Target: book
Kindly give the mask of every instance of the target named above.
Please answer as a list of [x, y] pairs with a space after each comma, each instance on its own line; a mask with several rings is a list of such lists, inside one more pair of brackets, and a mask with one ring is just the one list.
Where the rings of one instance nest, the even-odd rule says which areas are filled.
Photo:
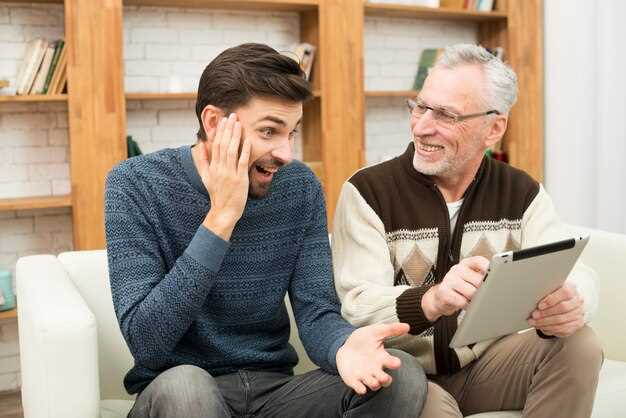
[[42, 61], [30, 90], [28, 94], [42, 94], [44, 90], [46, 78], [50, 68], [56, 47], [56, 43], [49, 43], [44, 54]]
[[298, 43], [293, 49], [299, 60], [300, 66], [305, 73], [307, 81], [311, 79], [311, 73], [314, 59], [315, 55], [316, 47], [308, 43]]
[[476, 7], [476, 10], [482, 12], [489, 12], [493, 11], [494, 1], [495, 0], [478, 0]]
[[413, 90], [419, 90], [421, 89], [428, 74], [429, 69], [433, 66], [437, 58], [443, 51], [442, 47], [437, 49], [426, 49], [422, 50], [418, 66], [418, 69], [413, 86]]
[[48, 43], [42, 39], [35, 39], [28, 44], [24, 58], [18, 70], [16, 81], [16, 94], [21, 95], [27, 94], [30, 90], [37, 72], [41, 64]]
[[441, 0], [440, 5], [441, 8], [458, 9], [463, 9], [464, 4], [464, 0]]
[[62, 50], [64, 46], [64, 40], [60, 40], [56, 42], [56, 46], [52, 61], [47, 75], [46, 80], [42, 94], [47, 94], [54, 72], [58, 64], [59, 58]]
[[0, 79], [0, 88], [4, 88], [9, 86], [10, 85], [9, 80], [4, 79]]
[[67, 65], [67, 49], [66, 45], [63, 45], [58, 60], [57, 64], [55, 68], [46, 94], [58, 94], [60, 88], [62, 91], [61, 81], [63, 74]]

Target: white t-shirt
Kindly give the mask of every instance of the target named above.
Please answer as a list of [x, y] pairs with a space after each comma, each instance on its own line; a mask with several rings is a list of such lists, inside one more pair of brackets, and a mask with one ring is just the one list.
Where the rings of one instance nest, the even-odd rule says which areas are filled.
[[448, 213], [449, 211], [450, 224], [451, 236], [454, 232], [454, 231], [461, 206], [463, 202], [463, 199], [461, 199], [455, 202], [447, 203]]

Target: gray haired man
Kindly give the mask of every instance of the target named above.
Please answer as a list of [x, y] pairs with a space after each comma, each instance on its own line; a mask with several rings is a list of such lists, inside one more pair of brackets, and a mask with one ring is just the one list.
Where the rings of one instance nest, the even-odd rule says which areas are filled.
[[585, 325], [597, 305], [593, 271], [578, 264], [564, 285], [541, 300], [528, 322], [536, 330], [451, 350], [448, 346], [463, 311], [481, 283], [490, 258], [496, 252], [519, 249], [561, 239], [565, 233], [545, 188], [522, 171], [485, 156], [485, 150], [500, 141], [506, 130], [509, 112], [517, 97], [517, 78], [514, 71], [481, 47], [470, 44], [448, 47], [430, 72], [415, 101], [409, 101], [412, 140], [403, 156], [359, 171], [344, 184], [335, 216], [332, 248], [336, 288], [342, 301], [342, 315], [354, 325], [402, 322], [410, 324], [410, 335], [393, 338], [386, 345], [414, 354], [429, 376], [428, 395], [422, 418], [446, 418], [499, 410], [523, 410], [523, 417], [590, 417], [602, 356], [601, 348], [593, 331]]

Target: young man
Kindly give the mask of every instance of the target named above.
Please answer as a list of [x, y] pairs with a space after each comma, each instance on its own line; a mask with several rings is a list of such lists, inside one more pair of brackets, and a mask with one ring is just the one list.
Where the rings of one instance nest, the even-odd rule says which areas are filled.
[[[426, 378], [415, 358], [399, 351], [385, 351], [382, 340], [407, 333], [407, 324], [378, 325], [356, 330], [341, 317], [333, 282], [322, 187], [311, 171], [301, 163], [292, 161], [292, 140], [302, 118], [302, 103], [312, 95], [298, 63], [261, 44], [246, 44], [224, 51], [206, 67], [199, 84], [196, 112], [200, 125], [196, 146], [169, 149], [124, 161], [108, 175], [106, 193], [106, 233], [113, 300], [120, 327], [136, 363], [123, 382], [130, 393], [139, 393], [129, 418], [262, 416], [275, 417], [386, 416], [419, 416], [425, 398]], [[321, 369], [293, 378], [292, 369], [299, 359], [288, 341], [290, 329], [284, 298], [288, 291], [300, 336], [309, 356]]]
[[538, 331], [516, 334], [497, 340], [484, 341], [456, 350], [448, 348], [460, 315], [480, 285], [490, 258], [496, 252], [519, 249], [561, 239], [565, 236], [550, 199], [543, 187], [522, 171], [484, 156], [485, 150], [501, 139], [506, 129], [509, 111], [517, 96], [517, 78], [512, 70], [480, 46], [460, 45], [447, 48], [428, 76], [416, 100], [410, 102], [412, 142], [401, 157], [357, 172], [343, 187], [334, 222], [333, 257], [336, 285], [342, 304], [342, 315], [356, 326], [380, 323], [408, 322], [411, 335], [396, 338], [388, 344], [417, 356], [430, 378], [428, 397], [422, 418], [458, 417], [488, 411], [523, 409], [523, 417], [590, 417], [602, 355], [595, 335], [585, 324], [597, 304], [592, 271], [579, 264], [563, 287], [542, 299], [528, 323]]

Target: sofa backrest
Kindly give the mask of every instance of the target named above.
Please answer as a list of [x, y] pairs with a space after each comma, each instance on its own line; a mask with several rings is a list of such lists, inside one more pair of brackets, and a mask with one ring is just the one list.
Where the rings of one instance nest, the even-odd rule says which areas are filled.
[[575, 231], [581, 233], [589, 233], [591, 238], [581, 257], [582, 262], [596, 271], [598, 278], [597, 286], [599, 295], [599, 308], [592, 320], [591, 325], [601, 340], [605, 356], [610, 359], [626, 361], [626, 335], [623, 324], [626, 304], [626, 235], [606, 232], [594, 229], [592, 230], [575, 227], [571, 228]]
[[130, 352], [122, 335], [114, 312], [109, 280], [107, 258], [105, 250], [96, 251], [79, 251], [60, 254], [58, 257], [83, 298], [96, 318], [97, 324], [100, 387], [101, 399], [132, 399], [133, 397], [127, 394], [122, 384], [124, 376], [134, 364]]

